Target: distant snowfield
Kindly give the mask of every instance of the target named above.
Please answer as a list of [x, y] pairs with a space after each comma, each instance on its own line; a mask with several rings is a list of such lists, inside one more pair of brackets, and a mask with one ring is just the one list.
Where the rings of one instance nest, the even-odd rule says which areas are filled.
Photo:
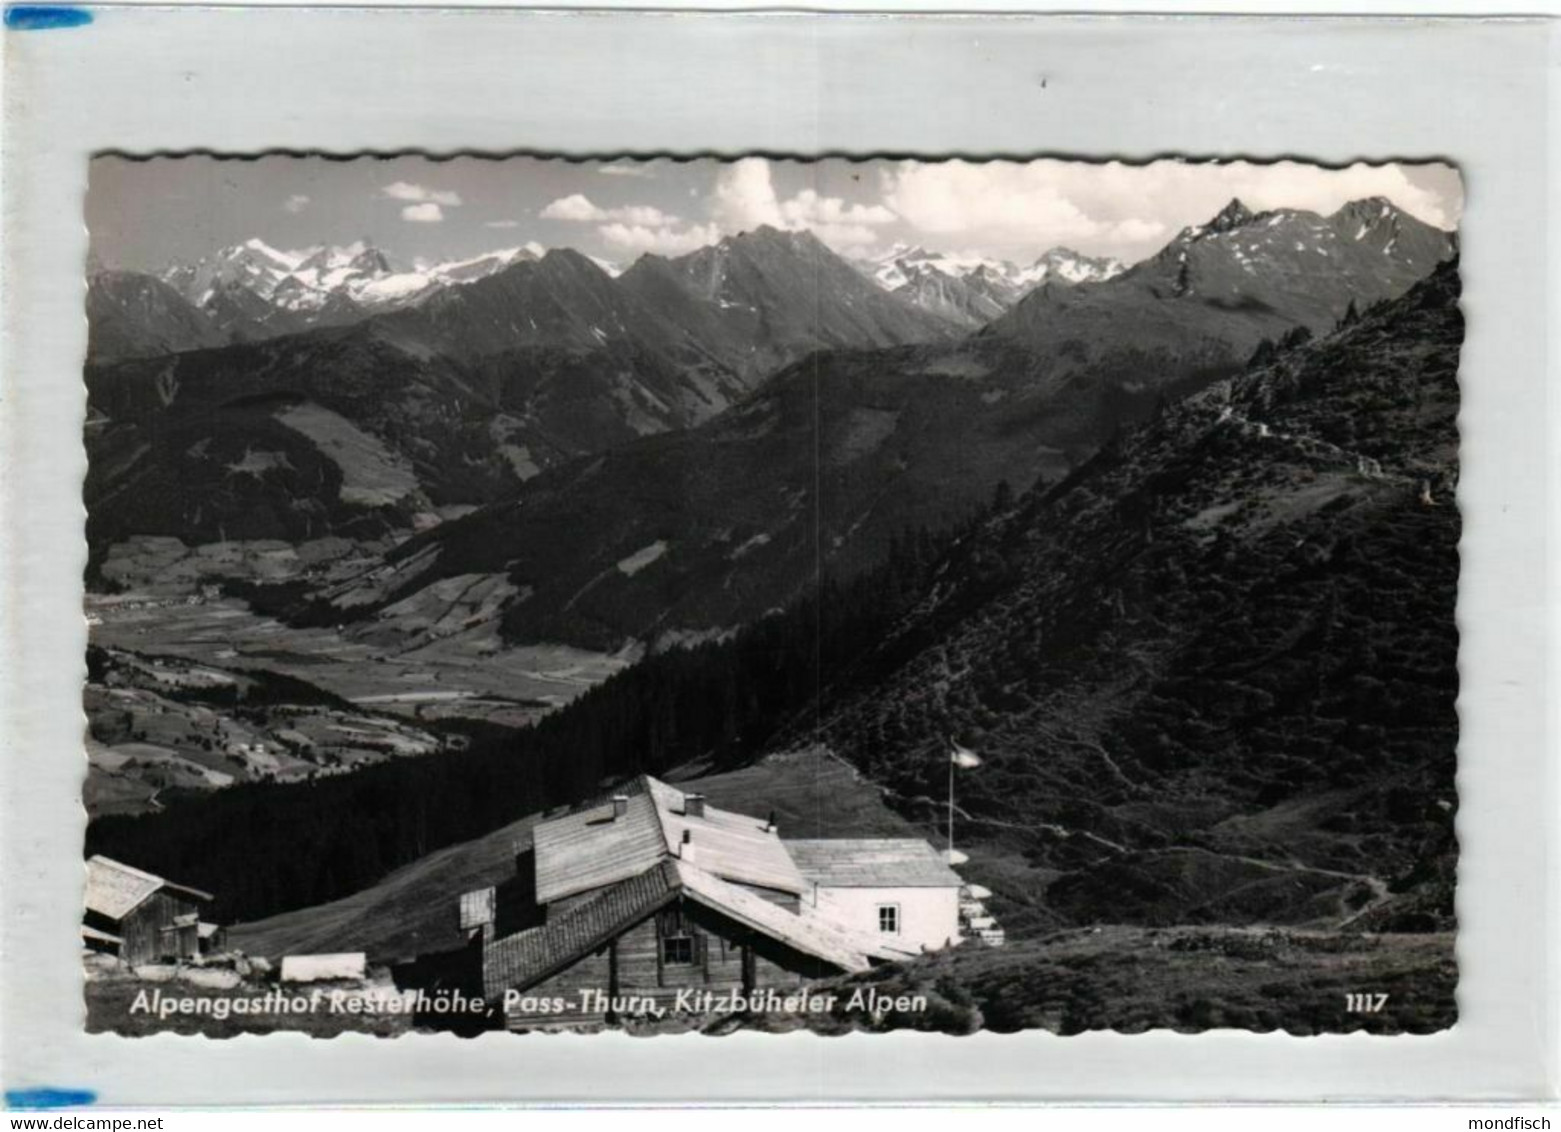
[[378, 439], [359, 429], [345, 418], [315, 403], [305, 401], [278, 413], [276, 419], [309, 439], [341, 469], [343, 479], [338, 498], [345, 503], [374, 507], [394, 504], [417, 490], [418, 482], [410, 465], [391, 451]]

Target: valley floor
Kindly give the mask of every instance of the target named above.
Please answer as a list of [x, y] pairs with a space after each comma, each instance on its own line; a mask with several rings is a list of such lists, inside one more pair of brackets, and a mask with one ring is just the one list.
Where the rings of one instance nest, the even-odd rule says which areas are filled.
[[463, 635], [400, 649], [367, 642], [351, 631], [327, 628], [297, 629], [251, 611], [242, 600], [227, 598], [160, 598], [132, 594], [107, 597], [88, 595], [92, 643], [219, 666], [266, 668], [307, 681], [355, 703], [413, 716], [461, 715], [515, 725], [531, 722], [631, 663], [635, 657], [594, 653], [565, 646], [499, 647], [496, 641], [475, 640]]
[[[424, 632], [403, 643], [370, 626], [295, 628], [250, 610], [244, 601], [189, 589], [177, 594], [136, 591], [112, 596], [88, 594], [89, 639], [104, 659], [85, 689], [84, 703], [89, 719], [87, 803], [91, 815], [159, 810], [164, 789], [206, 790], [259, 779], [290, 780], [352, 770], [392, 756], [429, 754], [444, 749], [443, 739], [423, 728], [447, 720], [527, 726], [633, 662], [634, 655], [605, 655], [554, 644], [504, 648], [489, 621], [442, 636]], [[247, 689], [270, 674], [306, 683], [335, 699], [335, 703], [308, 702], [294, 685], [263, 698], [250, 696]]]

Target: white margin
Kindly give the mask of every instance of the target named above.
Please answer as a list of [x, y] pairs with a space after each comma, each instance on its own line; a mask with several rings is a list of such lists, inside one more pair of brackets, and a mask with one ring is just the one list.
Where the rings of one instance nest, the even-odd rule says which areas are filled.
[[[491, 10], [218, 9], [98, 7], [88, 28], [4, 34], [3, 316], [0, 374], [0, 1086], [93, 1088], [107, 1107], [235, 1104], [904, 1102], [1086, 1100], [1482, 1100], [1554, 1098], [1558, 1089], [1561, 795], [1555, 539], [1561, 530], [1561, 403], [1549, 386], [1561, 366], [1558, 301], [1556, 37], [1544, 19], [1462, 20], [973, 15], [905, 20], [869, 15], [522, 12]], [[85, 155], [96, 150], [271, 149], [772, 152], [1038, 153], [1138, 160], [1168, 154], [1320, 159], [1447, 158], [1465, 173], [1462, 542], [1459, 956], [1461, 1019], [1453, 1031], [1429, 1037], [1052, 1034], [659, 1037], [596, 1036], [368, 1037], [121, 1038], [83, 1033], [77, 944], [83, 665], [81, 452]], [[1432, 0], [1379, 4], [1385, 12], [1453, 10]]]

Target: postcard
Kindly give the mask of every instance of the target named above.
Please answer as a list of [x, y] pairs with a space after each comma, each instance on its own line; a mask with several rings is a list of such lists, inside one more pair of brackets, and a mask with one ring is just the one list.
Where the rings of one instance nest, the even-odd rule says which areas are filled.
[[86, 840], [82, 950], [88, 1029], [122, 1034], [568, 1031], [1247, 1031], [1429, 1033], [1456, 1022], [1459, 368], [1461, 175], [1448, 164], [781, 159], [208, 155], [94, 158], [88, 195]]

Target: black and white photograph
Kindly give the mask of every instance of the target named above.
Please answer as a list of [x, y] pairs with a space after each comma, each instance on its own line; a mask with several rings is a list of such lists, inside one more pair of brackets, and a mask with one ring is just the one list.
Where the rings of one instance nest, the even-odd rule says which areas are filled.
[[80, 940], [87, 1030], [121, 1035], [602, 1033], [1201, 1032], [1432, 1034], [1458, 1022], [1457, 924], [1460, 245], [1463, 179], [1445, 160], [1316, 165], [1288, 161], [729, 156], [111, 154], [92, 158], [86, 198], [84, 869]]

